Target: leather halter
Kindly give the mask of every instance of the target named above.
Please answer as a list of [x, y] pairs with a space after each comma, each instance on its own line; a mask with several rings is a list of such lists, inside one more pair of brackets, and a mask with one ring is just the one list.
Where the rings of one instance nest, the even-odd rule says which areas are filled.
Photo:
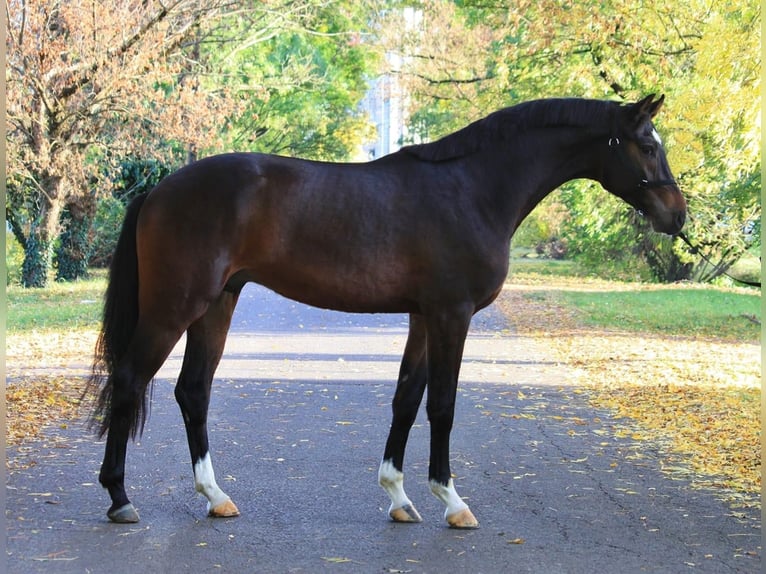
[[[647, 190], [671, 185], [678, 186], [676, 180], [672, 179], [649, 180], [643, 179], [635, 186], [640, 190]], [[621, 141], [619, 137], [610, 137], [608, 141], [608, 146], [611, 148], [615, 148], [621, 144]]]

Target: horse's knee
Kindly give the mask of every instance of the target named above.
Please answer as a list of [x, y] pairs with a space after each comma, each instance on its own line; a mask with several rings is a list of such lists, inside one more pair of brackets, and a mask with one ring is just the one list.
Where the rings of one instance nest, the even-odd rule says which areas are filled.
[[178, 405], [183, 409], [187, 405], [188, 401], [187, 395], [180, 383], [175, 386], [174, 393], [175, 399]]

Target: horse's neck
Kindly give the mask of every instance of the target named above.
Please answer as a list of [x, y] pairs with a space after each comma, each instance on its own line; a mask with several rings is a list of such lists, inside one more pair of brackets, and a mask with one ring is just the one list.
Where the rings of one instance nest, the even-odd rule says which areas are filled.
[[550, 193], [568, 181], [582, 178], [598, 180], [601, 170], [600, 159], [596, 147], [598, 140], [591, 134], [586, 135], [584, 131], [571, 128], [548, 128], [544, 130], [534, 131], [514, 142], [513, 148], [500, 153], [498, 160], [503, 167], [499, 170], [500, 180], [495, 183], [498, 205], [507, 214], [510, 236], [527, 215]]

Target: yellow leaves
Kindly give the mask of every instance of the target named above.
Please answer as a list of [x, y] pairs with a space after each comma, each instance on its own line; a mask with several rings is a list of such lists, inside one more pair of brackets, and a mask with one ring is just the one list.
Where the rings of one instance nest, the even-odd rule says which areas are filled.
[[636, 495], [639, 493], [635, 491], [630, 489], [624, 488], [615, 488], [615, 490], [624, 494], [631, 495]]
[[671, 449], [687, 458], [692, 469], [702, 475], [727, 477], [723, 480], [705, 480], [706, 484], [715, 484], [738, 490], [756, 491], [760, 483], [760, 469], [758, 408], [760, 391], [756, 389], [723, 389], [670, 384], [647, 385], [618, 386], [612, 393], [603, 390], [592, 398], [594, 405], [612, 410], [620, 417], [626, 419], [615, 431], [616, 436], [641, 441], [649, 440], [668, 443]]
[[98, 334], [95, 330], [80, 330], [76, 331], [37, 331], [18, 333], [8, 333], [6, 344], [6, 365], [9, 378], [29, 376], [30, 371], [41, 370], [48, 370], [71, 373], [75, 368], [83, 375], [88, 375], [90, 371], [90, 363], [93, 355]]
[[[39, 331], [7, 334], [6, 355], [8, 378], [6, 389], [7, 418], [6, 433], [7, 444], [16, 445], [25, 440], [38, 438], [46, 426], [56, 424], [64, 430], [67, 426], [66, 420], [79, 414], [84, 387], [84, 375], [89, 374], [89, 363], [93, 353], [97, 336], [95, 331], [78, 330], [65, 332]], [[64, 377], [56, 373], [68, 373]]]
[[[616, 438], [630, 438], [634, 440], [645, 440], [649, 437], [645, 434], [634, 430], [629, 428], [619, 428], [613, 433]], [[627, 415], [621, 414], [620, 416], [629, 416]]]
[[[6, 391], [7, 417], [6, 440], [8, 445], [15, 445], [26, 439], [37, 438], [46, 425], [52, 424], [60, 419], [76, 415], [80, 406], [80, 398], [85, 384], [80, 378], [45, 377], [21, 381], [7, 386]], [[59, 423], [60, 428], [66, 428], [66, 424]]]
[[[750, 505], [760, 486], [760, 376], [761, 366], [760, 347], [755, 344], [600, 331], [580, 326], [569, 313], [557, 313], [553, 297], [541, 297], [531, 301], [518, 292], [506, 290], [508, 315], [521, 333], [537, 337], [569, 371], [570, 380], [595, 408], [613, 413], [612, 422], [603, 416], [598, 421], [602, 427], [587, 430], [601, 437], [612, 436], [639, 444], [649, 442], [662, 448], [664, 460], [662, 469], [672, 477], [692, 478], [694, 484], [726, 492], [727, 499]], [[547, 414], [546, 418], [561, 423], [568, 419], [558, 414]], [[576, 434], [575, 427], [589, 423], [580, 418], [567, 433]], [[747, 502], [738, 500], [738, 493], [746, 494]], [[609, 466], [616, 469], [619, 463], [615, 461]]]

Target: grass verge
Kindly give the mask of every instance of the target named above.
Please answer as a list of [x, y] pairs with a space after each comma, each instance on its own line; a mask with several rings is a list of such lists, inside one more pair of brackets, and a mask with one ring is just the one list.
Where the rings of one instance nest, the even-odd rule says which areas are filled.
[[28, 289], [17, 286], [9, 286], [6, 291], [7, 303], [7, 330], [9, 334], [37, 331], [72, 331], [80, 329], [97, 329], [100, 321], [103, 296], [106, 286], [106, 270], [95, 270], [90, 279], [69, 283], [53, 283], [44, 289]]
[[560, 293], [562, 305], [576, 307], [582, 324], [600, 328], [698, 338], [713, 338], [737, 341], [748, 341], [757, 342], [760, 332], [760, 318], [761, 312], [760, 295], [747, 290], [727, 290], [704, 288], [670, 286], [606, 292], [566, 291]]
[[[106, 285], [106, 272], [98, 270], [92, 273], [91, 279], [70, 283], [54, 283], [43, 289], [26, 289], [16, 286], [7, 287], [6, 380], [6, 404], [7, 408], [6, 445], [15, 446], [29, 440], [40, 439], [45, 428], [66, 427], [68, 421], [84, 414], [81, 403], [85, 380], [81, 373], [87, 372], [93, 356], [100, 320], [103, 295]], [[10, 457], [5, 464], [12, 466]]]

